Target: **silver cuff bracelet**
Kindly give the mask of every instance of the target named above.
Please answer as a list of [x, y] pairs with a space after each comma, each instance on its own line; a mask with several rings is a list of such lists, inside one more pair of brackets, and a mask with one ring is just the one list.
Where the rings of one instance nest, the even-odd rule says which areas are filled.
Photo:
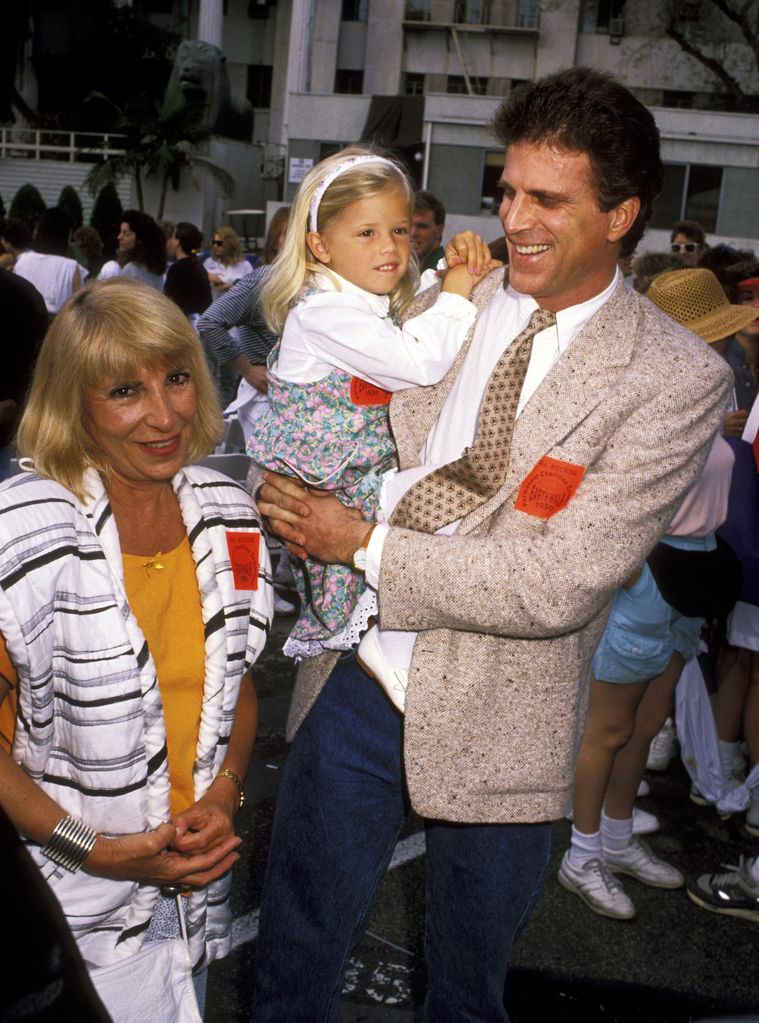
[[93, 829], [80, 820], [70, 815], [58, 822], [50, 838], [41, 849], [42, 854], [56, 864], [73, 873], [80, 869], [96, 842], [97, 834]]

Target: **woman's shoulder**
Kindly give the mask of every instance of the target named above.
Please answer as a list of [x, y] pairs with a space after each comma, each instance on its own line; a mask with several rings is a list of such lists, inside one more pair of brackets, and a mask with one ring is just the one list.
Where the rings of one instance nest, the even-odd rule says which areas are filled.
[[11, 514], [15, 509], [25, 515], [33, 514], [37, 518], [41, 516], [48, 518], [72, 517], [78, 514], [78, 500], [67, 488], [53, 480], [39, 475], [29, 468], [9, 477], [0, 484], [0, 514]]
[[244, 501], [253, 505], [252, 499], [243, 485], [228, 474], [203, 464], [192, 464], [184, 467], [183, 472], [189, 483], [196, 488], [208, 490], [218, 487], [226, 490], [232, 488], [243, 495]]

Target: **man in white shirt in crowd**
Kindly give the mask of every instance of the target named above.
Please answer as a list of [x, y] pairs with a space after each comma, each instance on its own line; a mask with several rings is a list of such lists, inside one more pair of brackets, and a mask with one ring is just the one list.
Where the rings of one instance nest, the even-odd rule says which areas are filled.
[[262, 902], [257, 953], [256, 1023], [334, 1020], [348, 956], [364, 930], [373, 891], [388, 862], [409, 805], [425, 820], [427, 857], [427, 1019], [436, 1023], [509, 1020], [503, 999], [510, 945], [530, 917], [548, 864], [551, 820], [564, 816], [586, 704], [589, 663], [615, 590], [646, 557], [700, 470], [726, 405], [729, 375], [722, 359], [624, 284], [616, 265], [622, 238], [632, 247], [641, 238], [662, 180], [658, 135], [651, 113], [613, 78], [579, 67], [516, 89], [495, 115], [494, 130], [506, 149], [500, 214], [509, 250], [509, 272], [492, 271], [472, 294], [479, 320], [443, 383], [394, 395], [390, 413], [401, 470], [385, 480], [381, 501], [385, 522], [371, 525], [333, 498], [271, 474], [258, 489], [261, 510], [296, 550], [362, 570], [378, 594], [380, 627], [375, 646], [407, 688], [402, 716], [351, 653], [308, 659], [300, 667], [288, 727], [294, 739], [279, 795]]

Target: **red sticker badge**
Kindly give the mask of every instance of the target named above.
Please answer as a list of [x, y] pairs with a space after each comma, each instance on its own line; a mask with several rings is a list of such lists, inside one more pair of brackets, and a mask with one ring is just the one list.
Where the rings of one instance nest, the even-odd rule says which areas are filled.
[[226, 535], [235, 589], [240, 590], [258, 590], [258, 581], [261, 534], [257, 531], [251, 532], [228, 531]]
[[577, 489], [586, 470], [583, 466], [545, 456], [536, 464], [521, 485], [514, 505], [515, 509], [542, 519], [548, 519], [561, 510], [567, 505]]
[[389, 404], [392, 396], [392, 392], [387, 391], [360, 378], [354, 376], [351, 380], [350, 391], [350, 398], [354, 405], [362, 407], [378, 406]]

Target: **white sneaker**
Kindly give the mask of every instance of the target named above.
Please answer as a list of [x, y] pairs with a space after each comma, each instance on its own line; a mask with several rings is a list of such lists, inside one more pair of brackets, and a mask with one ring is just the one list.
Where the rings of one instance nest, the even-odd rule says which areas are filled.
[[663, 726], [651, 742], [646, 765], [647, 770], [665, 771], [675, 754], [676, 746], [676, 735], [674, 721], [668, 717]]
[[636, 805], [633, 809], [633, 834], [642, 835], [656, 833], [660, 827], [659, 819], [653, 814], [646, 811]]
[[408, 671], [394, 668], [386, 658], [377, 637], [377, 627], [373, 626], [363, 635], [356, 652], [356, 660], [366, 673], [380, 685], [395, 707], [402, 713], [404, 712], [406, 691], [408, 683]]
[[649, 782], [645, 779], [641, 779], [636, 794], [637, 797], [647, 797], [650, 793], [650, 786]]
[[685, 880], [681, 872], [655, 855], [646, 843], [634, 835], [629, 845], [622, 851], [613, 851], [604, 850], [603, 854], [605, 863], [612, 872], [626, 874], [649, 886], [666, 889], [675, 889], [683, 886]]
[[578, 868], [571, 864], [568, 851], [562, 859], [558, 875], [559, 882], [566, 889], [578, 895], [590, 909], [602, 916], [623, 920], [632, 919], [635, 915], [635, 907], [620, 884], [607, 867], [600, 859], [595, 858], [585, 863], [583, 867]]
[[275, 593], [274, 604], [274, 613], [277, 614], [289, 615], [294, 613], [296, 609], [295, 605]]

